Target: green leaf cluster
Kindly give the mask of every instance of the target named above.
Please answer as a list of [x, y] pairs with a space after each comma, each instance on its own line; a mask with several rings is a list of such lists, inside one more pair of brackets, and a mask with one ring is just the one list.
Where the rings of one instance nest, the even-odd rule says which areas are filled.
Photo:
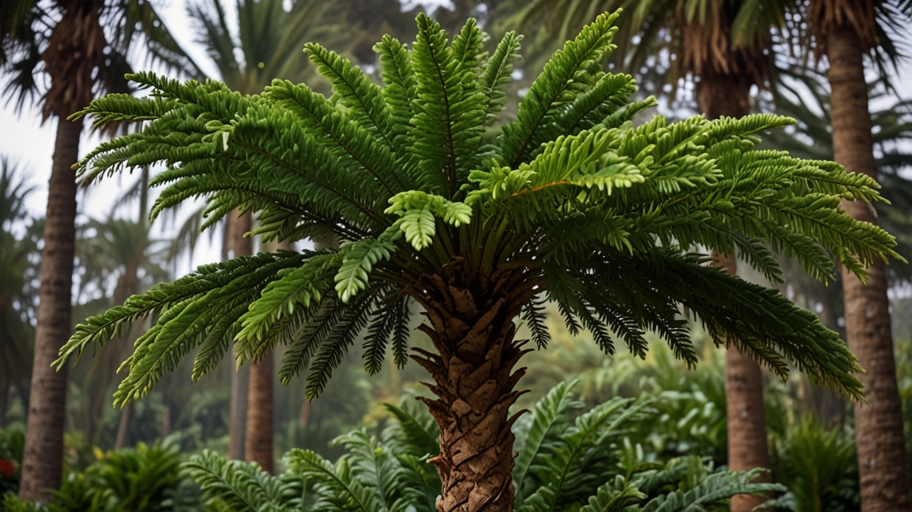
[[637, 85], [630, 75], [603, 72], [602, 61], [611, 54], [618, 14], [602, 14], [555, 54], [520, 102], [516, 120], [504, 124], [498, 137], [484, 134], [502, 108], [521, 37], [509, 32], [489, 55], [479, 26], [471, 19], [452, 40], [428, 16], [419, 15], [417, 39], [409, 47], [389, 36], [377, 44], [382, 86], [338, 54], [312, 43], [304, 49], [335, 91], [329, 100], [305, 85], [276, 80], [260, 95], [244, 96], [217, 82], [176, 82], [147, 72], [130, 76], [135, 84], [152, 92], [146, 97], [107, 96], [78, 113], [102, 123], [112, 120], [143, 120], [144, 130], [102, 144], [79, 163], [83, 181], [138, 166], [162, 164], [169, 168], [152, 181], [162, 189], [151, 216], [200, 196], [208, 202], [206, 228], [235, 209], [257, 213], [262, 238], [294, 241], [330, 231], [343, 243], [337, 251], [265, 254], [204, 267], [190, 276], [159, 287], [83, 324], [61, 353], [61, 360], [109, 338], [123, 325], [146, 315], [158, 317], [125, 365], [130, 372], [117, 394], [118, 403], [144, 395], [185, 354], [198, 349], [194, 378], [208, 372], [234, 343], [237, 362], [259, 357], [278, 344], [286, 345], [280, 378], [307, 373], [307, 396], [317, 397], [345, 353], [364, 331], [365, 369], [377, 372], [390, 343], [397, 365], [405, 363], [410, 300], [422, 296], [417, 281], [457, 264], [466, 272], [489, 275], [496, 269], [524, 270], [538, 295], [522, 312], [540, 348], [548, 344], [540, 303], [554, 300], [572, 332], [587, 328], [604, 351], [613, 354], [619, 341], [640, 357], [647, 351], [646, 332], [657, 332], [690, 365], [697, 363], [684, 312], [700, 320], [718, 344], [734, 345], [786, 378], [790, 362], [818, 382], [858, 398], [862, 392], [857, 361], [836, 334], [781, 295], [710, 268], [700, 253], [708, 248], [738, 254], [774, 282], [783, 281], [775, 254], [796, 258], [813, 276], [825, 281], [834, 278], [834, 259], [864, 279], [864, 269], [878, 258], [897, 258], [894, 238], [874, 225], [857, 222], [839, 208], [840, 200], [881, 201], [876, 182], [828, 162], [796, 159], [783, 152], [757, 149], [761, 134], [794, 121], [768, 114], [710, 121], [698, 116], [674, 124], [659, 116], [637, 127], [631, 120], [656, 100], [630, 101]]

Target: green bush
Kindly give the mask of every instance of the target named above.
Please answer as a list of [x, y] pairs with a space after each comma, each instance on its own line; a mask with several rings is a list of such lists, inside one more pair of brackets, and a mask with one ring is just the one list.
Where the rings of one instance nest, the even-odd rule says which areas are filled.
[[5, 496], [0, 510], [14, 512], [179, 512], [202, 511], [198, 486], [181, 475], [177, 444], [173, 437], [149, 446], [141, 443], [134, 448], [120, 450], [106, 454], [84, 471], [67, 473], [59, 490], [54, 492], [51, 502], [45, 507], [19, 499], [10, 493]]
[[[546, 510], [593, 512], [597, 510], [727, 510], [727, 500], [734, 494], [785, 491], [781, 485], [750, 483], [758, 472], [728, 472], [715, 469], [712, 463], [693, 456], [660, 460], [655, 453], [630, 441], [630, 433], [657, 417], [656, 400], [613, 398], [582, 413], [583, 405], [571, 394], [575, 382], [557, 385], [513, 426], [518, 441], [514, 483], [517, 490], [516, 511], [523, 512]], [[433, 462], [438, 452], [438, 427], [427, 412], [419, 408], [387, 406], [398, 421], [383, 430], [379, 438], [359, 429], [333, 441], [346, 451], [334, 464], [309, 450], [292, 450], [284, 457], [286, 472], [276, 478], [265, 473], [255, 464], [225, 460], [209, 451], [192, 458], [183, 469], [200, 484], [208, 505], [219, 511], [288, 511], [315, 510], [381, 512], [407, 511], [433, 512], [442, 486]]]

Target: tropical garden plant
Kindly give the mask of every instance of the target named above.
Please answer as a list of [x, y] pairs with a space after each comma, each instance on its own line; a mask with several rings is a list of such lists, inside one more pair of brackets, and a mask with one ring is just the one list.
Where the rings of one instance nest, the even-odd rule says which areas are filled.
[[[655, 420], [654, 401], [614, 398], [585, 411], [572, 393], [575, 382], [564, 382], [549, 391], [513, 429], [518, 439], [516, 463], [512, 477], [517, 493], [515, 510], [526, 512], [579, 510], [585, 512], [612, 510], [638, 511], [727, 510], [729, 497], [742, 493], [755, 494], [785, 490], [779, 484], [749, 483], [758, 471], [732, 472], [715, 470], [711, 464], [695, 456], [658, 460], [649, 450], [630, 442], [628, 436], [642, 425]], [[375, 512], [400, 511], [433, 512], [440, 500], [441, 480], [427, 460], [439, 455], [437, 422], [430, 415], [415, 408], [386, 405], [397, 421], [383, 430], [379, 438], [360, 429], [341, 436], [333, 443], [345, 447], [346, 453], [333, 463], [310, 451], [295, 449], [285, 455], [286, 472], [273, 478], [255, 464], [228, 462], [210, 451], [193, 457], [183, 468], [200, 485], [208, 505], [220, 510], [251, 512], [262, 510], [293, 511], [315, 510]]]
[[423, 307], [427, 322], [419, 328], [430, 337], [436, 352], [415, 349], [410, 357], [430, 373], [433, 398], [422, 398], [440, 427], [439, 454], [431, 459], [442, 480], [437, 510], [510, 510], [514, 506], [512, 426], [520, 415], [508, 412], [522, 391], [514, 389], [526, 370], [514, 368], [530, 344], [515, 338], [517, 316], [530, 325], [532, 346], [547, 347], [549, 335], [543, 323], [542, 301], [554, 300], [571, 332], [588, 329], [604, 352], [616, 351], [616, 339], [640, 357], [647, 351], [646, 331], [656, 331], [689, 366], [698, 362], [683, 312], [698, 319], [717, 344], [736, 347], [784, 378], [791, 362], [817, 382], [861, 399], [860, 367], [837, 335], [779, 293], [708, 267], [700, 247], [739, 252], [773, 283], [783, 280], [773, 253], [794, 257], [817, 279], [833, 279], [833, 257], [863, 280], [865, 268], [880, 258], [895, 257], [893, 237], [874, 225], [855, 221], [838, 208], [839, 200], [880, 201], [875, 181], [829, 162], [798, 160], [782, 152], [755, 150], [761, 132], [791, 124], [792, 120], [768, 114], [708, 121], [701, 116], [670, 124], [661, 115], [637, 128], [630, 119], [655, 103], [653, 99], [628, 102], [637, 87], [629, 75], [604, 73], [600, 62], [610, 54], [617, 15], [605, 13], [556, 53], [521, 101], [516, 118], [495, 137], [484, 136], [486, 126], [496, 123], [521, 39], [509, 32], [490, 54], [484, 53], [482, 32], [471, 19], [452, 41], [428, 16], [418, 15], [418, 37], [410, 50], [390, 36], [377, 44], [385, 87], [377, 86], [352, 63], [314, 43], [304, 49], [335, 90], [332, 102], [305, 85], [277, 80], [260, 95], [244, 96], [217, 82], [180, 82], [145, 72], [130, 77], [152, 93], [143, 99], [109, 94], [74, 116], [94, 116], [96, 123], [143, 119], [144, 130], [102, 144], [79, 163], [85, 182], [130, 167], [164, 161], [170, 168], [153, 179], [152, 186], [164, 186], [151, 215], [203, 195], [209, 203], [207, 226], [237, 208], [256, 212], [263, 238], [295, 241], [329, 229], [342, 243], [338, 249], [265, 253], [200, 267], [195, 273], [155, 288], [81, 325], [60, 354], [58, 365], [92, 345], [103, 343], [137, 319], [155, 314], [155, 322], [122, 367], [130, 371], [114, 395], [117, 405], [143, 396], [190, 351], [197, 350], [192, 378], [201, 378], [232, 349], [239, 364], [265, 356], [280, 344], [287, 345], [278, 374], [284, 383], [306, 372], [306, 396], [318, 397], [345, 353], [362, 332], [365, 370], [377, 372], [389, 347], [398, 366], [409, 359], [407, 329], [411, 300]]

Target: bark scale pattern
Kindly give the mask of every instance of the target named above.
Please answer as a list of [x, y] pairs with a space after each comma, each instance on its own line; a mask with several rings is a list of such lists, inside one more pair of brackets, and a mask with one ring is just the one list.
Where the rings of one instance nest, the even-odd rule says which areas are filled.
[[40, 290], [29, 407], [19, 497], [48, 503], [51, 491], [59, 488], [62, 475], [63, 441], [67, 375], [66, 366], [58, 372], [50, 366], [71, 334], [71, 294], [75, 247], [76, 190], [75, 173], [70, 167], [78, 158], [78, 147], [83, 125], [82, 121], [70, 122], [62, 118], [58, 122], [44, 233], [44, 247], [42, 251]]
[[[901, 404], [898, 392], [884, 263], [879, 261], [868, 269], [867, 285], [862, 284], [853, 274], [842, 269], [845, 306], [846, 336], [849, 348], [858, 358], [866, 373], [859, 376], [863, 383], [868, 404], [855, 403], [856, 441], [859, 465], [862, 508], [864, 512], [897, 512], [910, 510], [908, 481], [906, 472]], [[831, 113], [835, 160], [850, 171], [876, 176], [866, 82], [864, 76], [862, 45], [855, 30], [848, 24], [831, 31], [827, 43], [827, 53], [830, 64], [828, 77], [832, 92]], [[843, 201], [842, 207], [856, 219], [876, 223], [876, 214], [872, 206], [864, 203]]]
[[512, 510], [514, 495], [512, 480], [514, 437], [510, 428], [521, 412], [508, 417], [509, 408], [523, 392], [512, 390], [526, 369], [512, 370], [526, 350], [522, 348], [525, 342], [514, 340], [516, 328], [513, 320], [535, 292], [534, 288], [541, 280], [524, 270], [496, 270], [488, 274], [461, 271], [462, 262], [458, 260], [441, 275], [423, 275], [412, 293], [423, 306], [430, 325], [424, 324], [419, 328], [429, 335], [439, 354], [434, 354], [420, 349], [411, 357], [429, 371], [435, 382], [427, 385], [439, 399], [421, 398], [440, 426], [440, 455], [430, 460], [438, 469], [442, 483], [442, 497], [437, 504], [438, 512], [487, 512]]

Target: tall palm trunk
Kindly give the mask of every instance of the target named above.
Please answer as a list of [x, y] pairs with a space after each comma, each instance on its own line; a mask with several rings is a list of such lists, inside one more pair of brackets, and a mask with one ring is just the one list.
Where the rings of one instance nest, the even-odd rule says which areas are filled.
[[[750, 357], [733, 348], [726, 351], [726, 387], [728, 450], [728, 466], [730, 470], [748, 470], [759, 467], [769, 468], [770, 464], [765, 423], [762, 374], [759, 364]], [[723, 117], [740, 117], [750, 113], [749, 100], [750, 82], [747, 76], [707, 72], [701, 75], [698, 94], [698, 103], [708, 119]], [[729, 509], [733, 512], [748, 512], [767, 500], [762, 496], [739, 495], [732, 498]], [[736, 258], [732, 255], [723, 255], [714, 252], [714, 265], [734, 276], [737, 272]]]
[[[256, 462], [268, 473], [274, 473], [273, 417], [274, 399], [274, 387], [273, 360], [272, 353], [268, 353], [258, 360], [250, 363], [250, 370], [248, 395], [246, 451], [245, 460]], [[290, 246], [286, 241], [278, 244], [264, 244], [263, 250], [268, 252], [278, 249], [289, 250]]]
[[[246, 365], [238, 368], [232, 363], [229, 421], [229, 459], [238, 460], [245, 460], [246, 425], [248, 412], [248, 395], [250, 366]], [[250, 214], [242, 215], [238, 209], [228, 215], [225, 231], [222, 259], [226, 260], [235, 257], [253, 254], [252, 239], [243, 237], [244, 233], [249, 232], [252, 228], [252, 218]]]
[[[901, 405], [898, 393], [884, 263], [878, 260], [868, 271], [867, 285], [862, 284], [852, 273], [842, 269], [845, 309], [846, 336], [849, 348], [858, 358], [866, 373], [859, 376], [864, 384], [867, 404], [855, 403], [856, 441], [860, 474], [862, 510], [866, 512], [910, 511], [908, 480], [906, 470]], [[831, 89], [831, 109], [834, 155], [836, 161], [851, 171], [876, 177], [867, 90], [863, 65], [863, 47], [854, 28], [844, 25], [831, 31], [827, 39], [828, 77]], [[876, 223], [876, 213], [869, 204], [844, 201], [842, 207], [856, 219]]]
[[273, 360], [271, 352], [250, 364], [245, 451], [245, 460], [259, 463], [263, 470], [270, 474], [274, 473], [273, 432], [273, 412], [274, 388]]
[[78, 159], [79, 144], [83, 121], [70, 122], [60, 117], [57, 128], [44, 231], [36, 333], [25, 446], [19, 494], [21, 498], [48, 503], [51, 491], [60, 487], [62, 472], [64, 420], [65, 416], [67, 371], [65, 366], [58, 371], [51, 368], [51, 363], [57, 358], [59, 350], [71, 335], [71, 294], [75, 247], [76, 185], [74, 172], [71, 167]]
[[440, 455], [429, 460], [437, 467], [442, 482], [442, 496], [437, 503], [438, 512], [512, 511], [515, 492], [512, 481], [514, 435], [510, 429], [518, 414], [508, 418], [508, 410], [521, 393], [512, 389], [525, 372], [524, 368], [513, 371], [514, 366], [526, 351], [514, 338], [516, 328], [513, 319], [535, 292], [531, 288], [540, 282], [517, 271], [497, 270], [491, 274], [463, 271], [455, 265], [445, 271], [447, 276], [423, 276], [416, 286], [424, 292], [417, 298], [423, 305], [430, 323], [418, 327], [429, 335], [439, 354], [435, 354], [416, 348], [413, 358], [430, 373], [435, 383], [429, 386], [439, 399], [422, 398], [440, 427]]

